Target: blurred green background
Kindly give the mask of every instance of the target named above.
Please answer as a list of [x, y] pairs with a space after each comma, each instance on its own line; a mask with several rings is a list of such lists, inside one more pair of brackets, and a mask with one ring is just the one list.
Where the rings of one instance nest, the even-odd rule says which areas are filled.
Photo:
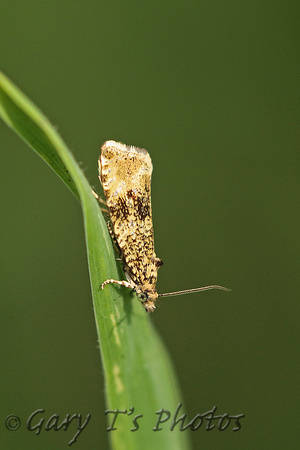
[[[91, 184], [101, 193], [97, 177], [97, 161], [102, 143], [109, 138], [145, 148], [150, 152], [154, 167], [152, 191], [156, 252], [165, 264], [159, 273], [158, 291], [165, 292], [215, 283], [233, 288], [231, 293], [215, 291], [163, 300], [151, 318], [169, 349], [178, 372], [183, 395], [177, 402], [183, 402], [190, 418], [217, 405], [217, 414], [245, 414], [240, 432], [232, 432], [233, 423], [224, 431], [200, 429], [190, 433], [196, 449], [266, 449], [297, 448], [299, 434], [299, 282], [297, 277], [299, 260], [299, 74], [299, 2], [181, 1], [29, 1], [2, 0], [0, 25], [2, 70], [34, 101], [57, 127], [83, 168]], [[26, 430], [26, 419], [36, 409], [45, 409], [44, 417], [79, 413], [93, 416], [73, 447], [77, 449], [108, 448], [102, 374], [93, 314], [80, 205], [54, 173], [23, 142], [1, 123], [1, 294], [0, 310], [1, 368], [1, 449], [65, 449], [76, 431], [75, 425], [66, 431], [42, 431], [38, 436]], [[21, 426], [15, 433], [4, 428], [5, 417], [16, 413], [21, 419]]]

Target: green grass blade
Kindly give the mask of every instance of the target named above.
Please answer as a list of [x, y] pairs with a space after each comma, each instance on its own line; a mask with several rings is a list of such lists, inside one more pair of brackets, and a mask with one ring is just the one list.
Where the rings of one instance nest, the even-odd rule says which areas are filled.
[[[173, 414], [178, 404], [182, 400], [174, 371], [167, 352], [161, 340], [152, 325], [149, 317], [135, 297], [128, 289], [114, 285], [107, 285], [103, 291], [99, 289], [100, 284], [108, 278], [120, 279], [120, 268], [116, 263], [115, 256], [110, 237], [104, 220], [87, 180], [64, 142], [46, 118], [31, 101], [0, 72], [0, 115], [10, 128], [15, 132], [46, 161], [72, 191], [76, 195], [80, 198], [83, 212], [89, 267], [96, 323], [105, 378], [105, 390], [107, 410], [128, 410], [134, 406], [134, 411], [131, 415], [120, 414], [115, 424], [117, 430], [109, 432], [112, 449], [189, 449], [188, 432], [179, 432], [179, 424], [174, 431], [170, 431], [171, 419], [161, 426], [164, 430], [156, 432], [152, 430], [155, 426], [158, 416], [156, 412], [163, 408]], [[138, 421], [140, 428], [134, 432], [129, 430], [134, 427], [132, 420], [136, 414], [144, 415]], [[109, 424], [112, 420], [112, 414], [108, 414]]]
[[33, 150], [37, 152], [68, 186], [77, 197], [78, 195], [77, 190], [67, 168], [64, 164], [62, 159], [56, 148], [50, 140], [47, 134], [46, 130], [50, 130], [52, 127], [42, 113], [29, 99], [0, 72], [0, 115], [10, 128], [20, 136]]

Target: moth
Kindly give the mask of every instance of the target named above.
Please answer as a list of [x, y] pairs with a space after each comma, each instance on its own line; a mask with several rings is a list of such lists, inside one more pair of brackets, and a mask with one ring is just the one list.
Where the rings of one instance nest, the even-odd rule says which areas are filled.
[[159, 267], [163, 266], [163, 261], [157, 257], [154, 248], [154, 238], [152, 218], [151, 195], [151, 176], [153, 168], [149, 153], [144, 149], [109, 140], [105, 142], [101, 148], [101, 153], [99, 159], [99, 177], [106, 199], [106, 203], [113, 230], [109, 225], [110, 232], [114, 237], [122, 259], [123, 267], [127, 281], [110, 279], [103, 282], [101, 288], [110, 283], [114, 283], [134, 290], [146, 311], [149, 313], [154, 311], [156, 307], [155, 303], [158, 297], [165, 297], [215, 289], [230, 290], [218, 285], [214, 285], [161, 294], [157, 293], [156, 286]]

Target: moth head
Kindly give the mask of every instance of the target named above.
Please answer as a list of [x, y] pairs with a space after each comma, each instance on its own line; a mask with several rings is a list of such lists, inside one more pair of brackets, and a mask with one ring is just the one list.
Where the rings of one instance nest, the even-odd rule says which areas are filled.
[[156, 309], [155, 302], [151, 300], [147, 300], [143, 302], [142, 303], [142, 304], [147, 313], [155, 312], [153, 311]]
[[158, 292], [157, 294], [155, 287], [151, 284], [143, 286], [143, 291], [138, 294], [141, 299], [142, 304], [145, 309], [148, 313], [152, 312], [156, 309], [155, 302], [158, 296]]

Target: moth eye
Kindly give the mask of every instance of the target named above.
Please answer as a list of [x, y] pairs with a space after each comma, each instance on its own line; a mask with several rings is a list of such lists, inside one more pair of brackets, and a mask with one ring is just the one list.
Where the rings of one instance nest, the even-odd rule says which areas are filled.
[[157, 267], [161, 267], [164, 263], [162, 262], [164, 261], [159, 258], [156, 258], [155, 263], [155, 264]]

